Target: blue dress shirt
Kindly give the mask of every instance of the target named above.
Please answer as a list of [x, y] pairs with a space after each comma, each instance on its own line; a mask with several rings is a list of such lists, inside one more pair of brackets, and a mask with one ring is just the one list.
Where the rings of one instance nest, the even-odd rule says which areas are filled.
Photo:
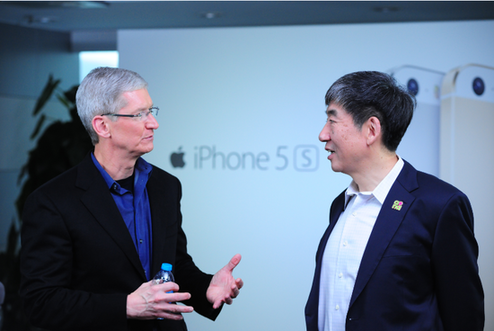
[[98, 162], [92, 153], [92, 160], [102, 175], [119, 210], [133, 240], [146, 276], [149, 281], [152, 277], [151, 273], [152, 249], [152, 226], [149, 200], [146, 185], [152, 170], [152, 166], [143, 159], [139, 158], [136, 163], [134, 173], [134, 187], [133, 192], [124, 188], [109, 175]]

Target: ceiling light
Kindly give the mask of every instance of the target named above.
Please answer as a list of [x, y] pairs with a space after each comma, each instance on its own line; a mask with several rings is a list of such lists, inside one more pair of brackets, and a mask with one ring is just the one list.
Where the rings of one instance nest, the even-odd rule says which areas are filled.
[[382, 7], [374, 7], [373, 10], [380, 13], [388, 13], [400, 11], [398, 7], [384, 6]]
[[222, 16], [222, 14], [218, 12], [206, 12], [201, 15], [201, 17], [208, 19], [214, 19], [218, 18]]

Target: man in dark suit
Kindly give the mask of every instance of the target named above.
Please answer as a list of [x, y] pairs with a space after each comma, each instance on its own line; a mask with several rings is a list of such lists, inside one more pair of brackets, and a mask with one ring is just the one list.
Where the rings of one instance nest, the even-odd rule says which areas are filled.
[[[213, 320], [217, 317], [224, 302], [230, 305], [243, 285], [242, 279], [233, 279], [232, 272], [240, 261], [240, 255], [235, 255], [228, 264], [213, 276], [201, 272], [188, 254], [180, 209], [181, 187], [179, 180], [166, 172], [145, 162], [140, 156], [153, 150], [153, 136], [158, 124], [155, 118], [159, 108], [154, 107], [147, 90], [147, 83], [136, 72], [112, 68], [97, 68], [87, 75], [79, 87], [76, 100], [79, 115], [94, 144], [94, 151], [77, 166], [39, 188], [27, 200], [23, 215], [21, 262], [22, 277], [20, 290], [26, 313], [31, 323], [46, 330], [186, 330], [182, 314], [195, 311]], [[164, 261], [172, 264], [176, 283], [153, 284], [151, 280]]]
[[356, 72], [344, 76], [335, 82], [326, 94], [327, 121], [319, 136], [329, 154], [333, 171], [345, 173], [353, 178], [349, 187], [333, 201], [330, 212], [330, 223], [320, 243], [316, 256], [316, 268], [313, 284], [305, 310], [307, 331], [330, 331], [355, 330], [376, 331], [435, 330], [481, 331], [484, 325], [484, 297], [477, 266], [478, 248], [473, 229], [473, 214], [468, 198], [456, 188], [430, 175], [418, 171], [396, 154], [396, 150], [412, 118], [415, 100], [388, 75], [377, 72]]

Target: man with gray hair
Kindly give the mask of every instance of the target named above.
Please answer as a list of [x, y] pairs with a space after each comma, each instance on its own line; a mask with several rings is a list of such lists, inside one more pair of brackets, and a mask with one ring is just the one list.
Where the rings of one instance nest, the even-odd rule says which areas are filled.
[[[195, 311], [213, 320], [217, 317], [224, 302], [230, 305], [243, 285], [243, 280], [233, 278], [232, 272], [241, 260], [240, 254], [235, 255], [228, 264], [213, 276], [200, 271], [188, 253], [180, 209], [181, 187], [179, 180], [168, 173], [146, 162], [141, 156], [153, 150], [154, 132], [159, 126], [155, 117], [158, 113], [147, 90], [147, 83], [139, 74], [128, 70], [112, 68], [97, 68], [90, 72], [81, 83], [76, 96], [78, 113], [93, 142], [94, 150], [78, 165], [34, 191], [26, 202], [23, 214], [21, 261], [22, 277], [20, 291], [28, 318], [33, 325], [51, 330], [187, 330], [181, 314]], [[164, 262], [172, 264], [176, 282], [155, 285], [151, 280]]]

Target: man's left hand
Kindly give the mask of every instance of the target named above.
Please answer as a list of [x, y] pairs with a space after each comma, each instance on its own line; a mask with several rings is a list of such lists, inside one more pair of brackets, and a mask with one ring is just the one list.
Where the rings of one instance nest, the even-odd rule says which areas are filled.
[[232, 303], [234, 298], [238, 296], [240, 290], [243, 286], [243, 282], [241, 278], [235, 279], [232, 274], [233, 270], [239, 263], [241, 259], [241, 254], [236, 254], [230, 261], [230, 262], [216, 273], [213, 277], [206, 293], [208, 301], [212, 303], [214, 309], [219, 308], [223, 303], [230, 304]]

